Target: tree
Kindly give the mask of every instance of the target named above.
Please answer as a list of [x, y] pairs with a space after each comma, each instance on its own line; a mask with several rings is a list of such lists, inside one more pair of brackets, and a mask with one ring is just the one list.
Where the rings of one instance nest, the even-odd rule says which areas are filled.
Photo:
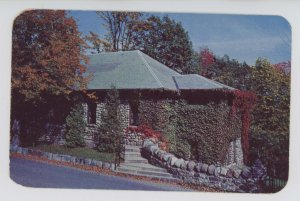
[[268, 166], [270, 171], [273, 171], [274, 175], [287, 179], [289, 147], [289, 125], [290, 103], [290, 76], [281, 71], [279, 71], [265, 59], [258, 59], [255, 66], [251, 74], [252, 80], [251, 89], [258, 95], [258, 101], [253, 113], [254, 118], [253, 119], [254, 123], [252, 129], [252, 143], [253, 151], [257, 152]]
[[230, 59], [229, 55], [225, 55], [222, 57], [218, 57], [214, 55], [214, 53], [207, 48], [204, 48], [200, 53], [201, 69], [202, 75], [210, 79], [212, 79], [232, 87], [241, 90], [250, 90], [251, 85], [250, 80], [251, 69], [249, 65], [245, 62], [241, 63], [234, 59]]
[[12, 72], [11, 85], [12, 87], [11, 120], [17, 119], [20, 123], [21, 131], [21, 139], [26, 139], [26, 143], [23, 140], [22, 145], [27, 144], [28, 145], [33, 144], [41, 133], [41, 130], [36, 128], [43, 128], [43, 122], [47, 120], [50, 105], [52, 106], [59, 101], [62, 105], [66, 103], [61, 101], [67, 99], [72, 91], [77, 90], [84, 89], [90, 77], [88, 76], [84, 77], [83, 74], [87, 68], [83, 65], [89, 61], [83, 53], [86, 47], [86, 43], [82, 40], [75, 21], [72, 17], [68, 17], [65, 11], [47, 10], [31, 10], [24, 12], [16, 18], [13, 25], [12, 42]]
[[122, 51], [131, 49], [132, 41], [132, 31], [131, 26], [132, 28], [135, 24], [139, 22], [143, 14], [139, 12], [114, 12], [102, 11], [98, 11], [97, 14], [103, 21], [104, 19], [105, 26], [108, 31], [108, 33], [106, 36], [106, 40], [111, 44], [110, 49], [111, 47], [110, 51], [118, 51], [122, 50]]
[[200, 61], [201, 69], [202, 73], [201, 74], [206, 77], [210, 77], [213, 75], [209, 73], [210, 68], [212, 67], [215, 62], [215, 57], [212, 51], [211, 51], [207, 48], [205, 48], [201, 50], [199, 54], [200, 56]]
[[276, 69], [286, 74], [290, 74], [291, 70], [291, 62], [289, 61], [285, 62], [280, 62], [273, 65]]
[[119, 94], [117, 90], [113, 85], [111, 89], [107, 94], [106, 101], [105, 100], [106, 105], [105, 110], [102, 114], [101, 119], [101, 124], [99, 128], [99, 138], [98, 145], [97, 147], [99, 151], [104, 152], [111, 152], [116, 154], [118, 157], [121, 149], [121, 141], [123, 133], [121, 125], [119, 106], [120, 105]]
[[148, 19], [141, 23], [132, 26], [133, 49], [139, 49], [150, 56], [174, 70], [180, 73], [186, 73], [190, 71], [192, 62], [193, 56], [192, 44], [189, 38], [188, 34], [184, 29], [180, 23], [173, 20], [167, 16], [160, 18], [156, 16], [150, 16]]
[[[94, 50], [99, 54], [100, 53], [103, 51], [110, 51], [111, 49], [111, 45], [108, 41], [101, 39], [99, 35], [95, 33], [90, 31], [89, 35], [86, 35], [84, 38], [89, 44], [90, 42], [92, 46], [90, 48]], [[96, 53], [92, 51], [91, 53], [94, 54]]]
[[42, 99], [43, 95], [68, 95], [75, 89], [83, 89], [90, 78], [82, 76], [86, 69], [84, 65], [87, 61], [87, 57], [82, 54], [87, 44], [81, 39], [81, 35], [77, 28], [75, 20], [71, 17], [67, 17], [66, 11], [34, 10], [26, 11], [17, 17], [14, 22], [12, 38], [13, 47], [12, 48], [12, 91], [23, 96], [25, 100], [38, 101]]
[[84, 114], [84, 110], [82, 105], [80, 104], [76, 104], [71, 110], [70, 114], [67, 116], [66, 121], [66, 130], [65, 134], [66, 138], [66, 145], [69, 147], [76, 147], [81, 146], [81, 147], [85, 145], [85, 143], [83, 135], [85, 131], [86, 124], [83, 118]]

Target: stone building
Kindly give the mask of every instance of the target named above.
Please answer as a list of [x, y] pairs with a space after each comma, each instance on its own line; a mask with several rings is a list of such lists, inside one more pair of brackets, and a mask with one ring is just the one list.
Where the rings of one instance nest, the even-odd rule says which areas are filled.
[[[105, 108], [105, 96], [113, 84], [118, 89], [121, 101], [120, 108], [121, 119], [124, 132], [128, 126], [136, 126], [142, 123], [145, 118], [141, 113], [143, 104], [136, 104], [136, 100], [143, 100], [145, 103], [150, 102], [156, 106], [162, 102], [166, 101], [171, 103], [179, 99], [183, 99], [190, 104], [206, 104], [210, 102], [210, 97], [215, 100], [216, 96], [207, 96], [207, 94], [217, 94], [222, 91], [229, 91], [234, 90], [233, 88], [206, 78], [196, 74], [181, 75], [173, 70], [138, 50], [133, 51], [128, 51], [107, 53], [103, 53], [89, 56], [90, 62], [87, 67], [88, 71], [93, 74], [93, 78], [89, 83], [87, 88], [89, 92], [94, 92], [98, 98], [96, 101], [87, 99], [83, 104], [85, 112], [84, 118], [87, 123], [85, 138], [87, 145], [91, 147], [95, 146], [94, 141], [98, 131], [97, 128], [101, 123], [101, 114]], [[241, 147], [240, 132], [237, 138], [230, 142], [226, 159], [226, 164], [237, 163], [242, 163], [243, 159], [243, 155]]]

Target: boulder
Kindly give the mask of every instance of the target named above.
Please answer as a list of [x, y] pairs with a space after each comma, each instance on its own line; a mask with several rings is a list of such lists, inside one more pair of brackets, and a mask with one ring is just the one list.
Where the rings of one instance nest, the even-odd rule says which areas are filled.
[[84, 164], [87, 165], [91, 165], [92, 160], [90, 159], [85, 159]]
[[187, 166], [187, 170], [192, 171], [193, 171], [196, 165], [197, 164], [193, 161], [188, 161]]
[[159, 148], [154, 151], [154, 155], [158, 157], [158, 152], [159, 154], [160, 150]]
[[233, 170], [232, 169], [228, 169], [226, 176], [230, 178], [233, 177]]
[[180, 168], [182, 168], [180, 167], [184, 164], [184, 160], [183, 159], [180, 159], [176, 160], [176, 162], [174, 164], [175, 167]]
[[179, 159], [178, 158], [172, 155], [170, 158], [169, 156], [168, 163], [170, 166], [174, 166], [175, 162]]
[[171, 157], [174, 155], [167, 153], [163, 155], [162, 158], [164, 162], [168, 161], [170, 157]]
[[67, 155], [61, 155], [61, 161], [67, 162], [71, 162], [70, 161], [71, 156]]
[[219, 176], [221, 171], [221, 168], [220, 167], [216, 167], [214, 173], [215, 176]]
[[148, 146], [149, 148], [148, 149], [152, 156], [153, 154], [154, 156], [154, 152], [158, 149], [159, 149], [157, 144], [152, 145]]
[[188, 161], [184, 161], [184, 163], [182, 163], [180, 167], [182, 170], [186, 170], [187, 169], [187, 165]]
[[17, 153], [22, 154], [23, 149], [21, 148], [23, 147], [18, 147], [17, 149]]
[[208, 168], [208, 172], [207, 170], [208, 174], [213, 175], [214, 175], [215, 170], [215, 166], [214, 165], [210, 165]]
[[151, 147], [151, 155], [153, 156], [157, 155], [155, 154], [159, 149], [157, 147]]
[[102, 168], [106, 169], [110, 169], [111, 165], [111, 164], [107, 162], [103, 162], [105, 163], [102, 163]]
[[194, 166], [196, 167], [194, 168], [196, 172], [201, 172], [201, 168], [203, 164], [202, 163], [198, 163]]
[[155, 143], [153, 141], [147, 138], [147, 139], [144, 140], [143, 143], [142, 147], [146, 147], [150, 145], [153, 145]]
[[166, 152], [162, 150], [159, 150], [158, 154], [157, 155], [160, 160], [162, 160], [164, 155]]
[[116, 165], [112, 163], [110, 167], [110, 168], [113, 172], [116, 168]]
[[102, 161], [95, 161], [96, 166], [97, 166], [101, 168], [102, 168]]
[[234, 168], [233, 171], [233, 175], [235, 178], [239, 178], [241, 174], [242, 170], [237, 168]]
[[25, 155], [29, 154], [28, 153], [28, 148], [23, 148], [22, 150], [22, 154]]
[[77, 157], [73, 156], [70, 158], [70, 162], [75, 163], [76, 163], [76, 158]]
[[97, 161], [93, 159], [91, 161], [91, 165], [93, 166], [97, 166]]
[[203, 164], [201, 167], [201, 172], [206, 173], [208, 169], [209, 166], [207, 164]]
[[48, 154], [44, 156], [48, 158], [46, 159], [52, 160], [52, 158], [53, 154], [51, 153], [46, 153]]
[[227, 174], [228, 169], [225, 167], [221, 167], [220, 175], [222, 176], [226, 176]]
[[244, 166], [246, 167], [243, 167], [241, 175], [244, 179], [247, 179], [251, 177], [251, 168]]
[[53, 154], [52, 157], [52, 159], [56, 161], [60, 161], [61, 159], [60, 155], [58, 154]]

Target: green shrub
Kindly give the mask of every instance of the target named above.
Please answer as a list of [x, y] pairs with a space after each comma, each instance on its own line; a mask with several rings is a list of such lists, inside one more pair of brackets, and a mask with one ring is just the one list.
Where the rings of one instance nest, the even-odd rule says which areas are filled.
[[105, 102], [106, 107], [102, 114], [101, 119], [101, 124], [99, 127], [99, 136], [97, 145], [97, 149], [102, 152], [119, 153], [121, 148], [121, 141], [123, 134], [122, 128], [121, 125], [121, 121], [120, 119], [121, 117], [119, 109], [120, 102], [119, 98], [119, 94], [115, 87], [113, 85], [111, 90], [107, 93], [107, 97]]
[[71, 147], [81, 147], [85, 145], [84, 137], [83, 137], [86, 125], [86, 124], [83, 118], [84, 114], [84, 110], [82, 105], [81, 104], [77, 104], [73, 107], [72, 108], [70, 114], [67, 116], [66, 121], [66, 134], [65, 132], [66, 138], [66, 146]]

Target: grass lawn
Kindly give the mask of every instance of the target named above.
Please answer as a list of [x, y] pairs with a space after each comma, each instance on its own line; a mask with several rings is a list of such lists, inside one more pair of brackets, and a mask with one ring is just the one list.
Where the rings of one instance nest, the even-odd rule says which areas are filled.
[[84, 147], [73, 148], [69, 148], [65, 146], [55, 145], [37, 145], [39, 146], [31, 147], [27, 147], [29, 148], [42, 151], [47, 152], [58, 154], [72, 155], [73, 156], [84, 158], [88, 158], [97, 160], [105, 162], [114, 162], [115, 156], [115, 154], [113, 153], [108, 153], [100, 152], [96, 150], [90, 148]]

